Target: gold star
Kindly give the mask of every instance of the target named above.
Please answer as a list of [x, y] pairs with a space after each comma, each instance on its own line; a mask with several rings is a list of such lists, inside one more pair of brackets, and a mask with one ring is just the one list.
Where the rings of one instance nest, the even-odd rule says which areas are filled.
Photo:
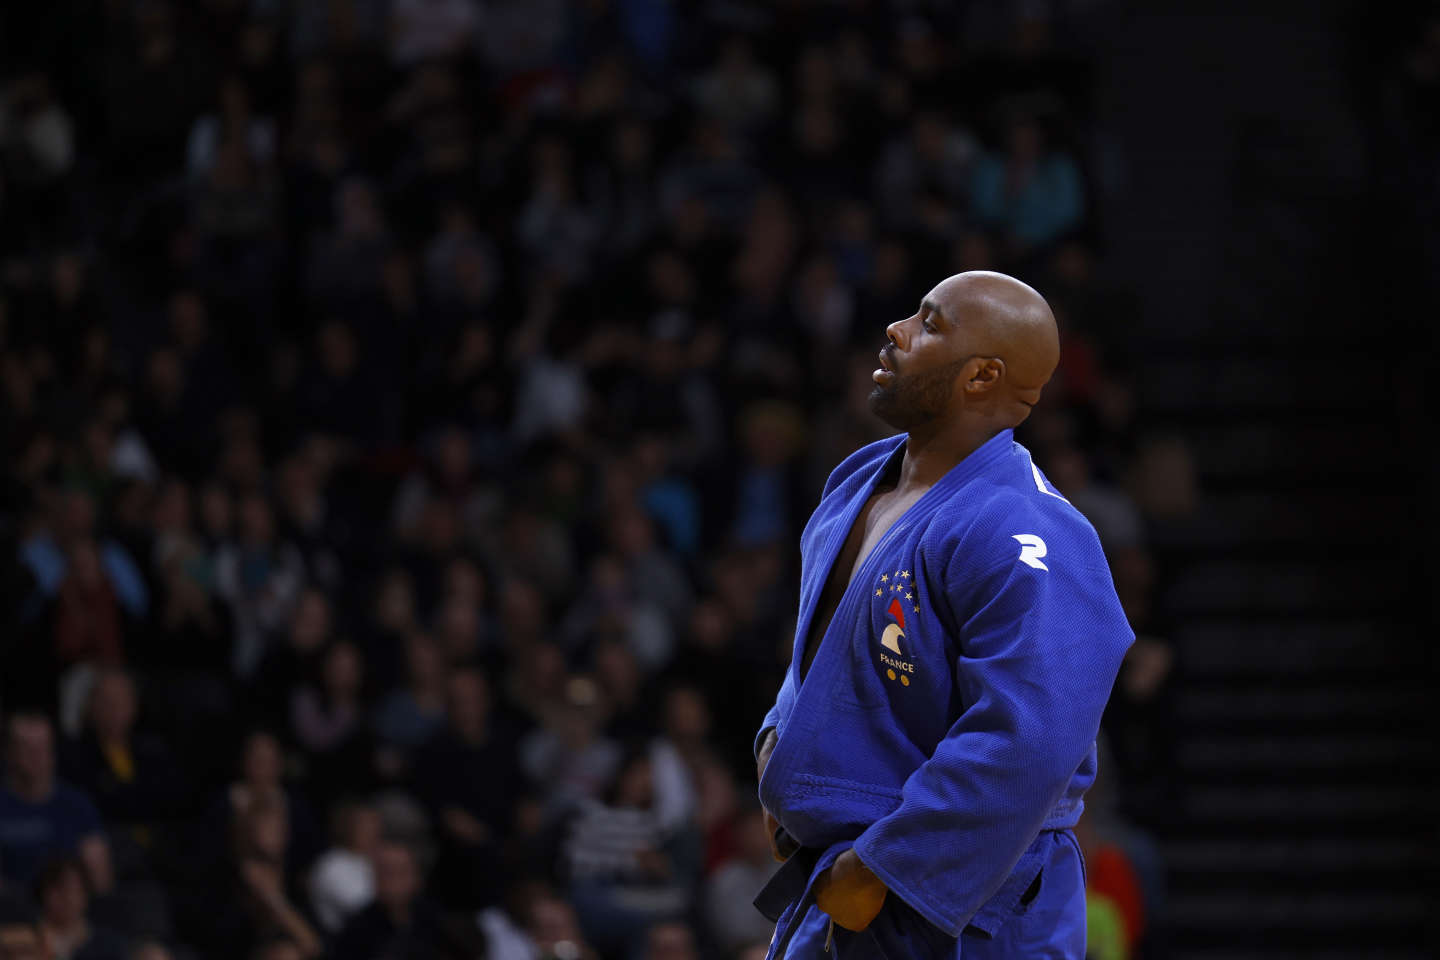
[[876, 596], [881, 596], [883, 592], [882, 589], [878, 588], [874, 591]]
[[913, 607], [913, 611], [916, 613], [920, 613], [920, 607], [917, 605]]
[[906, 570], [901, 573], [901, 576], [908, 579], [911, 575], [910, 571]]
[[909, 592], [908, 592], [906, 593], [905, 594], [905, 599], [909, 600], [913, 600], [913, 594]]
[[885, 574], [882, 574], [881, 579], [880, 577], [881, 582], [889, 582], [889, 575]]

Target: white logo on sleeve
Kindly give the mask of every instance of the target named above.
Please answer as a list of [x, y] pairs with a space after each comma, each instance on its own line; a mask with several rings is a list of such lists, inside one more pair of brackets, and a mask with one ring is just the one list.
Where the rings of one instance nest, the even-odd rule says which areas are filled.
[[1047, 555], [1047, 546], [1041, 538], [1033, 534], [1017, 534], [1012, 537], [1021, 544], [1021, 551], [1018, 559], [1032, 568], [1048, 571], [1048, 567], [1041, 559]]

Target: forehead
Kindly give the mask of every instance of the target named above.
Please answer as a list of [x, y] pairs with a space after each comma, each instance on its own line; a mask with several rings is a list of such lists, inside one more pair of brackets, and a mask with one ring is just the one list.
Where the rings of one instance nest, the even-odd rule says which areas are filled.
[[941, 314], [948, 321], [955, 322], [967, 301], [965, 281], [959, 277], [951, 277], [942, 281], [930, 290], [922, 300], [922, 305]]

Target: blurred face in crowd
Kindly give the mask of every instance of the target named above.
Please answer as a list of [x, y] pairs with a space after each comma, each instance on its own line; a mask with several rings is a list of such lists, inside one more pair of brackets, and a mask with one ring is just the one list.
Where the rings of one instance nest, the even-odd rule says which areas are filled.
[[352, 643], [338, 643], [330, 649], [326, 657], [323, 669], [323, 680], [326, 692], [333, 701], [344, 703], [353, 702], [359, 695], [363, 679], [363, 661], [359, 652]]
[[20, 793], [29, 796], [43, 796], [48, 794], [53, 783], [55, 761], [53, 731], [48, 718], [36, 715], [18, 715], [11, 719], [7, 748], [7, 763], [10, 780]]
[[373, 854], [378, 850], [383, 834], [383, 820], [378, 810], [372, 806], [360, 804], [353, 807], [347, 812], [344, 824], [342, 842], [348, 849], [368, 856]]
[[319, 650], [330, 635], [330, 610], [329, 603], [324, 594], [316, 590], [307, 590], [302, 595], [292, 622], [290, 634], [291, 645], [298, 653], [309, 653]]
[[28, 924], [9, 923], [0, 926], [0, 960], [46, 960], [46, 953], [37, 930]]
[[701, 740], [708, 734], [710, 726], [709, 710], [702, 695], [694, 687], [675, 687], [667, 693], [665, 703], [665, 728], [667, 735], [676, 740]]
[[136, 719], [138, 705], [134, 683], [126, 673], [113, 669], [100, 675], [91, 694], [90, 711], [95, 732], [103, 741], [120, 743], [127, 742]]
[[483, 674], [473, 668], [456, 672], [450, 679], [448, 686], [448, 706], [452, 727], [467, 741], [477, 741], [483, 739], [486, 733], [488, 715], [490, 707], [488, 684]]
[[49, 927], [64, 930], [84, 921], [88, 905], [88, 894], [82, 874], [77, 865], [67, 864], [64, 868], [49, 877], [41, 890], [41, 908], [44, 921]]
[[433, 690], [443, 681], [445, 670], [445, 661], [439, 646], [427, 635], [416, 631], [406, 637], [406, 663], [408, 676], [412, 687], [424, 690]]
[[133, 949], [130, 955], [130, 960], [173, 960], [173, 956], [164, 945], [156, 942], [150, 941], [141, 944]]
[[255, 960], [303, 960], [304, 955], [297, 945], [287, 940], [282, 940], [269, 943], [263, 946], [254, 954]]
[[458, 557], [450, 562], [445, 571], [445, 593], [447, 597], [460, 598], [478, 608], [484, 603], [486, 596], [486, 584], [484, 576], [474, 562], [465, 557]]
[[380, 585], [376, 602], [376, 616], [381, 625], [392, 630], [403, 629], [414, 622], [414, 596], [413, 587], [409, 577], [403, 571], [395, 570], [388, 574]]
[[256, 788], [273, 788], [278, 786], [281, 778], [283, 762], [280, 746], [273, 736], [265, 733], [254, 733], [246, 740], [243, 756], [243, 779], [249, 785]]
[[71, 576], [78, 585], [88, 591], [98, 589], [103, 585], [104, 577], [97, 549], [93, 541], [87, 539], [79, 542], [71, 550], [69, 559]]
[[273, 517], [270, 507], [263, 497], [258, 495], [249, 495], [242, 501], [240, 512], [240, 536], [245, 545], [252, 548], [268, 546], [273, 538]]
[[574, 909], [566, 900], [550, 896], [542, 896], [530, 906], [528, 930], [531, 937], [542, 951], [553, 951], [555, 944], [567, 942], [578, 945], [582, 939]]
[[402, 844], [384, 843], [379, 848], [375, 860], [376, 892], [377, 900], [388, 909], [407, 907], [420, 891], [420, 878], [418, 866], [411, 850]]
[[654, 784], [652, 767], [647, 757], [641, 756], [631, 761], [620, 773], [616, 787], [616, 805], [623, 808], [647, 809], [652, 806], [654, 798]]
[[200, 507], [201, 518], [205, 533], [213, 538], [220, 539], [228, 538], [232, 531], [234, 520], [234, 507], [232, 499], [222, 486], [210, 483], [202, 492]]
[[688, 926], [680, 923], [663, 923], [651, 928], [647, 938], [646, 960], [699, 960], [694, 936]]

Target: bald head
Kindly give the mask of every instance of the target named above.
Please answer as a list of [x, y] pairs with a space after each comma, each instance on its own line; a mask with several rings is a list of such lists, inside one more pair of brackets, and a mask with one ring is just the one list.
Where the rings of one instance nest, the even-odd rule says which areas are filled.
[[944, 321], [964, 333], [966, 354], [999, 360], [1000, 372], [994, 387], [1002, 406], [1012, 407], [1005, 419], [1018, 415], [1012, 426], [1022, 421], [1039, 399], [1041, 391], [1053, 374], [1059, 359], [1059, 337], [1053, 314], [1043, 297], [1030, 286], [1008, 275], [989, 271], [974, 271], [953, 275], [936, 286], [924, 300], [943, 316]]
[[1059, 339], [1053, 315], [1042, 297], [1031, 287], [1011, 277], [985, 270], [952, 275], [930, 290], [913, 316], [887, 326], [888, 346], [881, 352], [881, 367], [872, 374], [877, 386], [870, 396], [870, 408], [886, 422], [902, 430], [958, 431], [983, 437], [1026, 420], [1059, 360]]

